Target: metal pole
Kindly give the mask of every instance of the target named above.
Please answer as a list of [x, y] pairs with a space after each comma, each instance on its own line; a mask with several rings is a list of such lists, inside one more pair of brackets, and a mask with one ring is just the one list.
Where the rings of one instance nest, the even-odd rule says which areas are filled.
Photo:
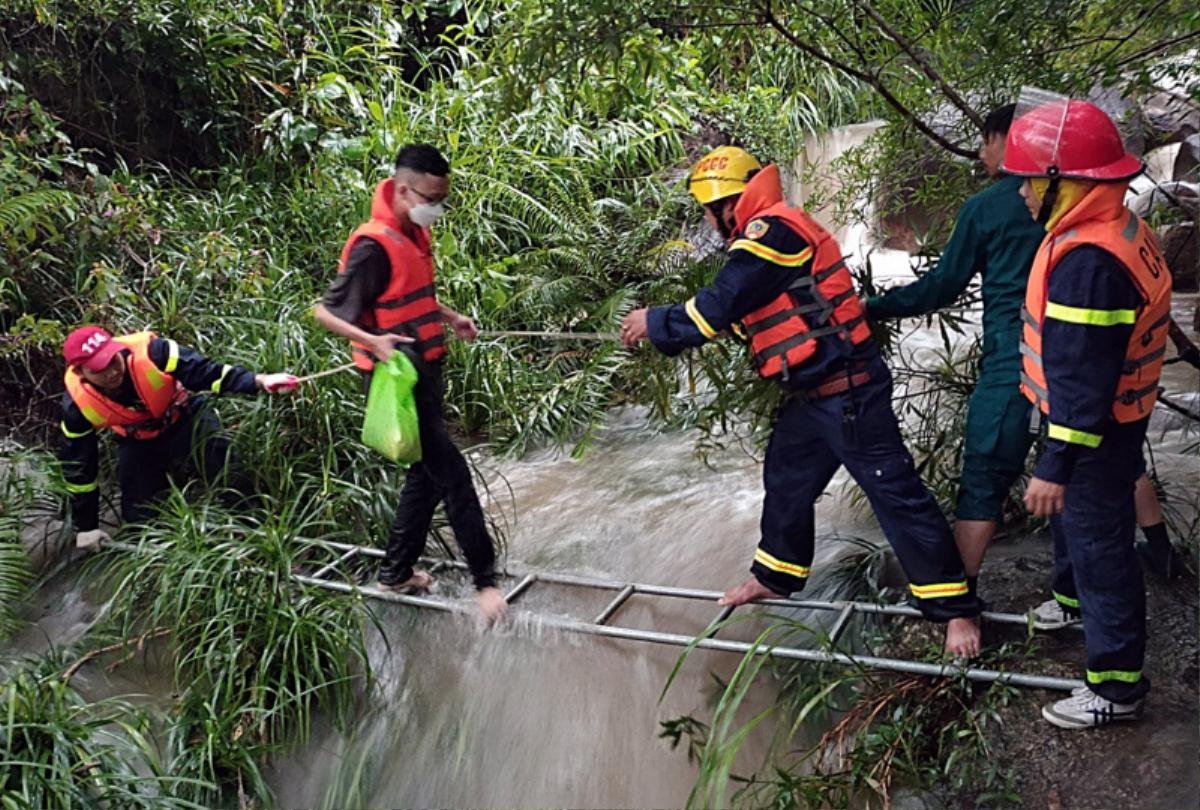
[[[1005, 683], [1017, 686], [1068, 691], [1084, 685], [1080, 680], [974, 668], [964, 668], [951, 664], [934, 664], [870, 656], [855, 656], [822, 650], [760, 645], [709, 638], [696, 638], [684, 635], [587, 623], [547, 616], [540, 618], [542, 625], [565, 631], [620, 639], [744, 654], [748, 652], [785, 659], [838, 664], [858, 668], [881, 669], [935, 677], [962, 675], [972, 681]], [[471, 614], [475, 609], [466, 603], [444, 601], [430, 597], [395, 593], [368, 586], [364, 587], [292, 573], [290, 578], [300, 583], [348, 594], [361, 594], [380, 600], [450, 613]], [[528, 574], [509, 594], [510, 598], [531, 585], [534, 579], [551, 582], [561, 578], [567, 585], [587, 578]], [[863, 603], [840, 602], [836, 603], [806, 603], [822, 609], [836, 608], [862, 610], [870, 605]], [[325, 545], [345, 550], [358, 549], [368, 556], [384, 556], [381, 550], [330, 542]], [[120, 550], [138, 552], [141, 547], [121, 542], [109, 542], [104, 546]], [[596, 588], [621, 590], [630, 587], [631, 583], [617, 584], [599, 580]], [[719, 598], [720, 594], [714, 592], [664, 589], [697, 594], [689, 598]], [[807, 604], [790, 600], [769, 600], [790, 606]], [[642, 586], [632, 585], [638, 593], [643, 591]]]
[[626, 585], [618, 594], [592, 622], [601, 625], [605, 624], [629, 598], [635, 591], [634, 585]]
[[[628, 583], [553, 572], [537, 572], [538, 580], [547, 583], [618, 591], [631, 584], [639, 594], [709, 601], [717, 601], [723, 596], [722, 592], [642, 583]], [[853, 605], [857, 612], [922, 618], [921, 612], [915, 608], [900, 604], [885, 605], [866, 602], [799, 600], [784, 598], [773, 598], [753, 601], [751, 605], [797, 609], [841, 611], [846, 605]], [[997, 623], [1028, 626], [1029, 619], [1028, 615], [986, 611], [980, 615], [985, 620]], [[321, 540], [312, 542], [338, 549], [360, 548], [365, 555], [380, 558], [385, 557], [384, 550], [367, 547], [360, 547], [338, 542]], [[465, 570], [467, 564], [456, 560], [445, 560], [445, 566]]]
[[566, 332], [523, 330], [480, 330], [477, 336], [487, 338], [531, 338], [535, 337], [556, 340], [613, 341], [619, 341], [618, 333], [600, 332]]
[[338, 559], [330, 563], [319, 569], [310, 576], [318, 580], [342, 563], [357, 555], [359, 553], [357, 549], [353, 549], [343, 553]]
[[526, 575], [515, 587], [506, 594], [504, 598], [507, 603], [511, 603], [526, 591], [539, 579], [538, 575], [530, 573]]
[[852, 603], [846, 605], [836, 619], [829, 632], [829, 643], [831, 646], [835, 644], [842, 633], [848, 625], [851, 618], [855, 610], [855, 605]]
[[[1084, 684], [1078, 680], [955, 666], [951, 664], [934, 664], [870, 656], [854, 656], [829, 651], [776, 646], [753, 645], [749, 643], [706, 638], [698, 639], [684, 635], [593, 624], [549, 616], [540, 617], [541, 624], [557, 630], [633, 641], [745, 654], [749, 652], [784, 659], [836, 664], [858, 668], [887, 670], [934, 677], [949, 677], [960, 675], [977, 682], [997, 682], [1026, 687], [1070, 691]], [[452, 613], [469, 614], [474, 609], [465, 604], [446, 602], [428, 597], [392, 593], [369, 587], [358, 588], [347, 583], [334, 582], [293, 574], [292, 578], [306, 584], [346, 593], [361, 593], [377, 599]]]

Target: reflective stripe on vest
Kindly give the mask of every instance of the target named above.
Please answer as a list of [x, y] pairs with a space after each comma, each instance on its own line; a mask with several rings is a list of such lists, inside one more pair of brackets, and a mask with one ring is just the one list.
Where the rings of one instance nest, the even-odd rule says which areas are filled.
[[[1085, 210], [1068, 214], [1071, 223], [1043, 241], [1032, 266], [1022, 315], [1022, 393], [1044, 413], [1050, 413], [1050, 398], [1041, 355], [1042, 324], [1047, 317], [1097, 328], [1129, 323], [1133, 325], [1111, 414], [1118, 423], [1133, 422], [1148, 416], [1157, 398], [1159, 378], [1165, 353], [1170, 310], [1171, 277], [1153, 232], [1135, 215], [1122, 206], [1123, 184], [1099, 185], [1078, 205]], [[1058, 262], [1074, 248], [1086, 245], [1098, 246], [1115, 257], [1142, 295], [1143, 304], [1136, 310], [1097, 310], [1047, 305], [1048, 280]]]
[[[369, 311], [361, 313], [356, 325], [371, 332], [404, 334], [417, 340], [412, 347], [428, 362], [440, 360], [446, 353], [443, 320], [435, 293], [433, 260], [430, 248], [428, 231], [417, 228], [415, 239], [408, 236], [400, 228], [391, 209], [392, 182], [389, 178], [378, 185], [373, 199], [371, 219], [356, 229], [343, 246], [338, 272], [344, 272], [353, 246], [360, 238], [371, 238], [384, 249], [389, 261], [390, 273], [388, 285]], [[366, 346], [352, 342], [353, 359], [359, 368], [369, 372], [373, 368], [374, 358]]]
[[188, 399], [188, 393], [172, 376], [158, 369], [149, 356], [148, 348], [155, 335], [150, 331], [112, 338], [128, 349], [126, 371], [144, 408], [130, 408], [110, 399], [88, 382], [72, 368], [68, 368], [64, 378], [67, 390], [72, 400], [95, 429], [109, 428], [119, 435], [140, 440], [156, 438], [178, 420]]
[[[749, 340], [753, 362], [761, 376], [788, 379], [788, 369], [801, 365], [815, 354], [818, 339], [836, 334], [854, 346], [866, 342], [871, 336], [864, 309], [836, 240], [803, 210], [784, 203], [777, 203], [756, 214], [754, 218], [773, 217], [782, 220], [808, 243], [809, 248], [794, 256], [785, 256], [747, 239], [736, 240], [733, 245], [780, 266], [780, 272], [792, 272], [810, 261], [814, 271], [799, 278], [771, 302], [744, 317], [740, 323]], [[805, 293], [814, 300], [810, 303], [797, 303], [796, 293]]]

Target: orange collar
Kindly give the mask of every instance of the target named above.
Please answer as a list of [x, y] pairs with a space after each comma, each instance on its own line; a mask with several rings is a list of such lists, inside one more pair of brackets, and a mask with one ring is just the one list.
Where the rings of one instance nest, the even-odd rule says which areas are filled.
[[1092, 220], [1106, 221], [1118, 219], [1125, 211], [1124, 198], [1128, 183], [1118, 182], [1116, 183], [1100, 183], [1090, 191], [1053, 226], [1051, 233], [1057, 236], [1084, 222]]
[[784, 201], [779, 170], [775, 164], [770, 164], [758, 172], [748, 183], [734, 208], [735, 225], [737, 232], [741, 232], [751, 219], [771, 206]]
[[404, 230], [403, 225], [393, 210], [392, 201], [394, 194], [394, 181], [391, 177], [380, 182], [377, 186], [372, 201], [370, 218], [379, 221], [388, 227], [398, 230]]

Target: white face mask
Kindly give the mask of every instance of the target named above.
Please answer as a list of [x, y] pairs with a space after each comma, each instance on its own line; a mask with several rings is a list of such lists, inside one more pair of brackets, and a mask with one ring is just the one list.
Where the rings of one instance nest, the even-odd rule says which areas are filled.
[[428, 228], [445, 213], [445, 206], [441, 203], [434, 204], [423, 204], [415, 206], [409, 208], [408, 215], [410, 220], [419, 227]]

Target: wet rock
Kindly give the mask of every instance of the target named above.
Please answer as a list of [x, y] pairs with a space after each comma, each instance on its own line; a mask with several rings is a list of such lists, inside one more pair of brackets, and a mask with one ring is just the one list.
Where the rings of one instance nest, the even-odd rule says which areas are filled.
[[1196, 292], [1200, 287], [1200, 234], [1195, 221], [1167, 226], [1161, 229], [1158, 234], [1164, 257], [1172, 274], [1174, 292]]
[[1148, 141], [1152, 144], [1162, 144], [1178, 142], [1200, 133], [1200, 106], [1183, 96], [1168, 92], [1160, 92], [1149, 97], [1141, 104], [1140, 117]]
[[1171, 180], [1153, 184], [1139, 193], [1129, 202], [1129, 206], [1139, 217], [1146, 218], [1154, 214], [1170, 212], [1175, 216], [1194, 221], [1200, 216], [1200, 185], [1195, 183]]
[[1200, 169], [1200, 134], [1193, 134], [1182, 140], [1174, 162], [1171, 179], [1180, 180], [1197, 177]]

